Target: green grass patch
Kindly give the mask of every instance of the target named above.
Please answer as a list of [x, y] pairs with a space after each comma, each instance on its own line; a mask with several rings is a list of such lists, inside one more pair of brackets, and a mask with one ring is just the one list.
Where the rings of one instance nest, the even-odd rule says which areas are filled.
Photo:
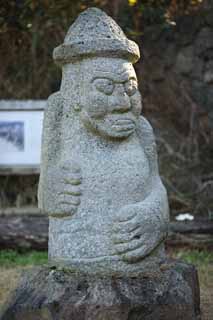
[[197, 266], [203, 266], [209, 264], [213, 264], [213, 252], [202, 250], [204, 251], [194, 250], [179, 250], [173, 254], [175, 258], [183, 260], [189, 263], [191, 263]]
[[19, 266], [36, 265], [40, 265], [45, 264], [47, 263], [48, 255], [46, 251], [41, 252], [39, 251], [35, 251], [25, 252], [21, 253], [15, 250], [0, 250], [0, 266], [3, 267], [14, 267]]
[[[35, 251], [23, 252], [19, 252], [15, 250], [0, 250], [0, 267], [11, 267], [20, 266], [35, 265], [39, 265], [46, 264], [48, 260], [48, 253], [45, 251]], [[178, 250], [172, 253], [172, 255], [175, 258], [180, 259], [193, 264], [197, 266], [204, 266], [209, 264], [213, 264], [213, 252], [208, 251], [188, 250]]]

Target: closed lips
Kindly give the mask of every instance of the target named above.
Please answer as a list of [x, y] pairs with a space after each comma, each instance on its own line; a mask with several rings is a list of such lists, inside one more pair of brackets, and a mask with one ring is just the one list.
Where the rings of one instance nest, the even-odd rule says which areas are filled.
[[118, 119], [117, 121], [116, 119], [115, 125], [131, 125], [129, 124], [134, 125], [134, 123], [132, 119]]
[[113, 124], [113, 128], [119, 131], [126, 131], [133, 130], [135, 128], [135, 124], [133, 120], [131, 119], [118, 119], [117, 121], [116, 119], [114, 126]]

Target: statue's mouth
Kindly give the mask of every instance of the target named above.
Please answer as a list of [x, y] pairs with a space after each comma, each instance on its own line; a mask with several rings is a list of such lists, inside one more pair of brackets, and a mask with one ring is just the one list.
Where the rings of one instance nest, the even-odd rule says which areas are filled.
[[133, 120], [132, 119], [124, 118], [122, 119], [120, 119], [116, 120], [112, 126], [112, 128], [116, 130], [117, 131], [131, 131], [135, 129], [135, 124]]
[[118, 132], [126, 131], [130, 132], [135, 130], [136, 123], [135, 125], [135, 119], [131, 116], [117, 116], [116, 119], [113, 119], [112, 128]]

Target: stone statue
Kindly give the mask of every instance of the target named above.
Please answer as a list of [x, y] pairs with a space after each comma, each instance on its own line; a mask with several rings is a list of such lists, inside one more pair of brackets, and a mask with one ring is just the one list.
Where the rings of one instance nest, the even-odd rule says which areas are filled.
[[132, 41], [128, 40], [120, 28], [112, 19], [99, 9], [91, 8], [81, 14], [68, 31], [63, 44], [54, 50], [54, 60], [62, 66], [62, 81], [60, 91], [49, 97], [44, 119], [41, 173], [39, 187], [39, 207], [50, 216], [49, 235], [49, 257], [50, 263], [69, 267], [74, 269], [91, 273], [101, 272], [108, 273], [137, 273], [156, 265], [164, 255], [163, 242], [166, 236], [169, 217], [167, 194], [159, 176], [156, 149], [152, 128], [146, 119], [141, 116], [141, 98], [133, 65], [139, 58], [139, 47]]
[[199, 287], [196, 269], [192, 266], [180, 261], [169, 260], [164, 253], [163, 241], [166, 237], [169, 213], [166, 192], [159, 176], [155, 142], [151, 126], [141, 115], [141, 98], [138, 90], [136, 75], [132, 64], [139, 59], [139, 49], [135, 43], [128, 40], [115, 22], [100, 10], [92, 8], [82, 13], [68, 31], [63, 44], [55, 49], [54, 58], [62, 67], [62, 81], [60, 91], [49, 97], [44, 119], [42, 160], [39, 190], [39, 207], [49, 215], [49, 265], [31, 269], [22, 278], [1, 316], [1, 320], [39, 319], [44, 320], [73, 319], [78, 320], [131, 320], [135, 319], [154, 320], [200, 320]]

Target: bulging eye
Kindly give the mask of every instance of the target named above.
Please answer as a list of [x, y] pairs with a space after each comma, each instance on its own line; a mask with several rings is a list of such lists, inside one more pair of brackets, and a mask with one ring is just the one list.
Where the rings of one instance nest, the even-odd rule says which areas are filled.
[[129, 96], [131, 96], [137, 91], [138, 87], [136, 79], [131, 79], [129, 80], [124, 83], [124, 87], [126, 92]]
[[102, 92], [107, 95], [111, 95], [114, 89], [114, 84], [112, 80], [111, 79], [103, 78], [98, 78], [94, 80], [94, 84], [97, 90], [101, 92]]

